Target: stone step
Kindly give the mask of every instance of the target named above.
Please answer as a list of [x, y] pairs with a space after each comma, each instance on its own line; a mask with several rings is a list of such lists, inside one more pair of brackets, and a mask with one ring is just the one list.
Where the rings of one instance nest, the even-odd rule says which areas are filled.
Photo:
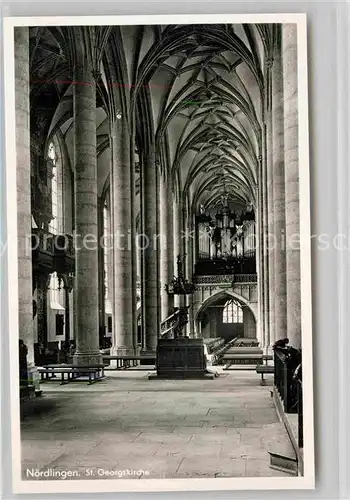
[[289, 474], [293, 476], [298, 476], [298, 465], [296, 457], [281, 454], [269, 451], [270, 459], [270, 468], [284, 472]]
[[239, 338], [235, 341], [234, 345], [241, 346], [251, 346], [252, 343], [255, 344], [254, 346], [258, 345], [258, 343], [257, 339], [243, 338]]
[[226, 352], [227, 355], [227, 353], [238, 354], [242, 353], [243, 354], [247, 353], [248, 354], [263, 354], [263, 350], [261, 348], [257, 347], [230, 347]]
[[226, 353], [221, 357], [224, 359], [236, 360], [245, 359], [256, 359], [261, 361], [262, 357], [262, 354], [258, 353]]

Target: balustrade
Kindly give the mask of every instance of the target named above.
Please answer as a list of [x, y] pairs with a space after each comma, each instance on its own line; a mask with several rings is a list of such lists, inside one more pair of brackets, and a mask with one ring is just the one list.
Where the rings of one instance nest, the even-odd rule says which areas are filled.
[[225, 284], [232, 285], [232, 283], [257, 283], [257, 274], [228, 275], [224, 275], [220, 274], [218, 275], [196, 275], [193, 280], [196, 285], [209, 285]]
[[161, 338], [167, 339], [174, 339], [180, 335], [184, 327], [188, 321], [188, 307], [181, 308], [176, 308], [174, 312], [167, 318], [161, 323]]
[[291, 347], [279, 348], [281, 347], [275, 347], [274, 352], [274, 365], [275, 369], [274, 374], [274, 383], [278, 391], [283, 403], [285, 413], [297, 413], [297, 383], [293, 376], [296, 369], [301, 361], [301, 355], [299, 351]]
[[74, 272], [75, 264], [75, 251], [73, 237], [66, 234], [55, 235], [47, 231], [40, 229], [32, 229], [31, 244], [33, 269], [51, 273], [55, 271], [60, 274]]
[[204, 259], [200, 257], [198, 261], [195, 266], [195, 275], [217, 275], [222, 274], [226, 275], [255, 274], [256, 272], [256, 261], [255, 257], [249, 257], [235, 258], [231, 257], [218, 259]]

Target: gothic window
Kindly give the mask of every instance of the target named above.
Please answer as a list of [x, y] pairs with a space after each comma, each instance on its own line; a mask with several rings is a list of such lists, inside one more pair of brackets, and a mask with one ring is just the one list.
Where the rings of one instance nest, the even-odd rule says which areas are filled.
[[224, 308], [223, 311], [223, 323], [243, 323], [243, 311], [241, 306], [236, 300], [232, 299], [226, 303]]
[[103, 282], [104, 304], [104, 312], [108, 315], [112, 313], [111, 298], [111, 236], [110, 222], [109, 193], [107, 193], [103, 203], [102, 221], [103, 241], [102, 245], [103, 263]]
[[104, 286], [105, 300], [108, 300], [109, 296], [108, 277], [108, 253], [107, 249], [108, 233], [108, 209], [107, 202], [105, 201], [103, 209], [103, 229], [104, 241], [103, 250], [104, 272]]
[[52, 162], [51, 185], [51, 211], [53, 217], [49, 225], [49, 231], [54, 234], [59, 234], [63, 232], [63, 206], [62, 177], [62, 173], [61, 164], [58, 157], [55, 145], [51, 142], [48, 148], [48, 159]]
[[50, 277], [49, 289], [50, 293], [50, 301], [52, 306], [57, 307], [57, 305], [60, 305], [63, 310], [64, 299], [64, 295], [63, 297], [64, 292], [62, 284], [59, 283], [59, 280], [56, 272], [53, 272]]

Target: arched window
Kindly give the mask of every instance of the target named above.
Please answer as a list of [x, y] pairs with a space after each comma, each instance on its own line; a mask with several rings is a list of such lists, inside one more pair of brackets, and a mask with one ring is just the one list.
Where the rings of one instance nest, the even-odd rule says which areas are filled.
[[111, 268], [111, 240], [110, 219], [109, 198], [109, 194], [107, 193], [103, 206], [103, 249], [102, 247], [103, 255], [103, 275], [104, 297], [104, 302], [105, 314], [109, 315], [112, 313], [111, 298], [111, 291], [110, 287], [111, 283], [111, 274], [110, 276]]
[[223, 323], [243, 323], [243, 311], [241, 306], [236, 300], [232, 299], [226, 303], [224, 308], [223, 311]]
[[107, 249], [108, 233], [108, 208], [106, 200], [104, 203], [103, 212], [103, 229], [104, 243], [103, 250], [104, 272], [104, 297], [105, 301], [107, 301], [109, 297], [108, 274], [108, 253]]
[[[51, 160], [51, 208], [51, 212], [53, 217], [49, 225], [49, 232], [56, 234], [54, 235], [63, 233], [63, 194], [62, 190], [63, 186], [62, 179], [62, 171], [60, 159], [54, 142], [50, 142], [47, 153], [48, 160]], [[50, 293], [50, 305], [52, 309], [63, 310], [64, 300], [63, 290], [60, 286], [58, 277], [56, 272], [53, 272], [50, 277], [49, 289]]]
[[48, 158], [52, 163], [51, 186], [51, 209], [53, 218], [49, 225], [49, 231], [54, 234], [59, 234], [63, 232], [63, 203], [62, 180], [62, 173], [61, 164], [58, 157], [55, 145], [52, 141], [48, 148]]

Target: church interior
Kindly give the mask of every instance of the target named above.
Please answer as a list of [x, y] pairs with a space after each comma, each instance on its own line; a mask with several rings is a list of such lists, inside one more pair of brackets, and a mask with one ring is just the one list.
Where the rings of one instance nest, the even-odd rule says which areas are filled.
[[300, 247], [294, 242], [299, 234], [298, 88], [297, 26], [293, 24], [197, 24], [152, 26], [44, 26], [15, 28], [15, 72], [18, 244], [19, 353], [22, 460], [23, 468], [91, 470], [93, 479], [114, 477], [110, 471], [135, 469], [139, 478], [282, 476], [303, 475], [303, 446], [301, 349]]

